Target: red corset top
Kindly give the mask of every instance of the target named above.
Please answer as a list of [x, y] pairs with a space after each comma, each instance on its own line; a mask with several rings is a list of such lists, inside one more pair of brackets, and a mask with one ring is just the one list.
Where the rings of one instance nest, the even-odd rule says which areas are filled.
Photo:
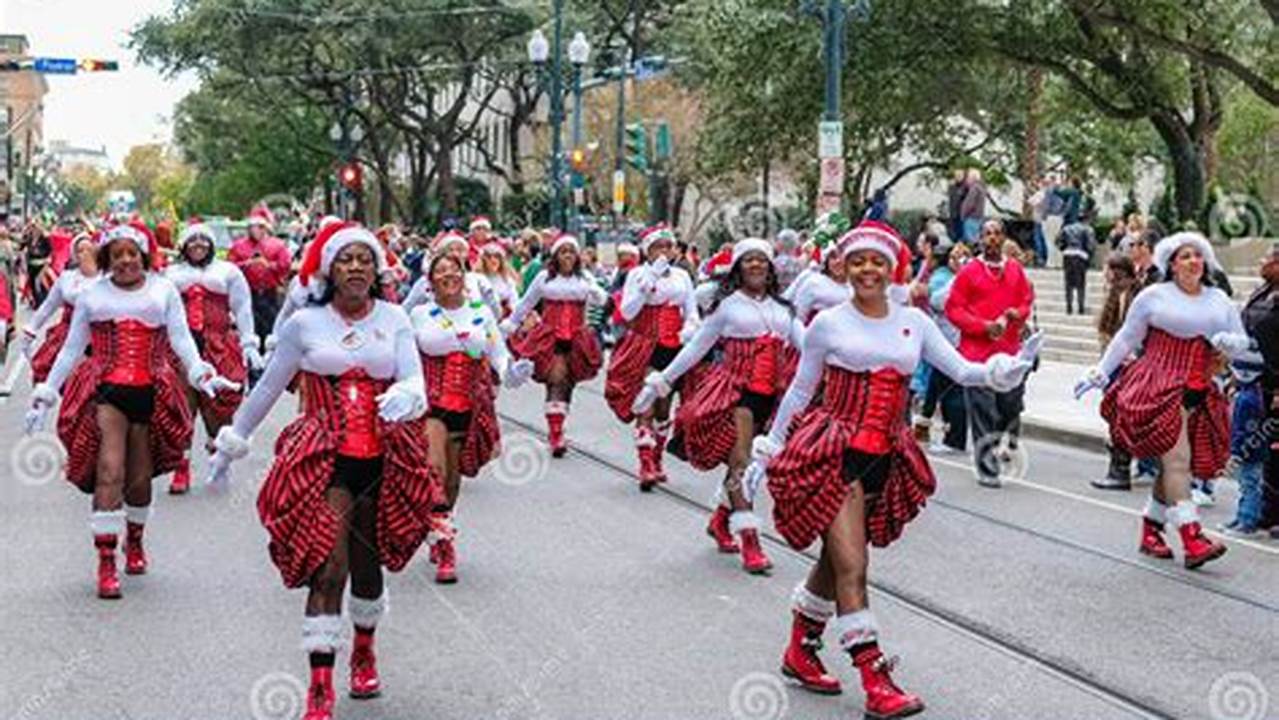
[[571, 340], [579, 329], [585, 325], [585, 303], [574, 301], [561, 301], [545, 300], [543, 304], [542, 321], [550, 323], [554, 331], [555, 338], [562, 341]]
[[854, 372], [828, 365], [826, 372], [823, 404], [832, 414], [855, 423], [856, 430], [850, 442], [851, 449], [873, 455], [887, 454], [892, 448], [893, 440], [903, 423], [908, 397], [908, 377], [889, 367], [869, 372]]
[[455, 352], [442, 356], [423, 356], [423, 362], [427, 384], [428, 401], [431, 407], [459, 413], [471, 411], [473, 405], [473, 395], [477, 392], [476, 383], [476, 374], [479, 367], [479, 361], [463, 352]]
[[680, 332], [683, 326], [683, 316], [680, 308], [670, 304], [662, 305], [646, 305], [631, 324], [639, 332], [649, 337], [655, 338], [658, 344], [664, 347], [674, 348], [680, 346]]
[[102, 358], [105, 365], [102, 382], [119, 385], [141, 387], [150, 385], [153, 380], [152, 366], [154, 350], [159, 328], [152, 328], [132, 318], [94, 323], [92, 327], [91, 345], [94, 356]]

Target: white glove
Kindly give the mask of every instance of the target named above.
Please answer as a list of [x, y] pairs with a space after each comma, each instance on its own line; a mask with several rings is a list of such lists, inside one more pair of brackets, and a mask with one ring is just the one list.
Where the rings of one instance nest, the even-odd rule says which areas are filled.
[[765, 463], [773, 458], [782, 448], [766, 435], [761, 435], [754, 438], [751, 448], [751, 457], [753, 461]]
[[242, 385], [219, 375], [211, 374], [203, 377], [197, 382], [196, 386], [199, 390], [210, 398], [215, 397], [217, 393], [223, 390], [232, 391], [239, 391]]
[[215, 453], [210, 460], [209, 474], [206, 479], [206, 484], [218, 488], [224, 488], [229, 482], [229, 472], [232, 462], [248, 455], [250, 448], [250, 442], [241, 436], [230, 426], [225, 426], [219, 430], [214, 442]]
[[662, 255], [650, 264], [654, 274], [658, 276], [664, 275], [670, 267], [670, 259], [666, 255]]
[[37, 330], [30, 326], [25, 326], [22, 331], [22, 335], [18, 340], [21, 355], [30, 361], [34, 353], [35, 344], [38, 334]]
[[1104, 389], [1108, 383], [1106, 378], [1098, 367], [1093, 367], [1088, 370], [1083, 377], [1078, 380], [1074, 387], [1074, 396], [1077, 400], [1081, 398], [1092, 389]]
[[1033, 363], [1038, 357], [1044, 341], [1044, 335], [1043, 331], [1036, 331], [1023, 342], [1021, 349], [1017, 356], [1019, 359], [1028, 361]]
[[230, 483], [230, 470], [233, 458], [220, 451], [215, 453], [210, 459], [208, 474], [205, 481], [205, 485], [214, 492], [220, 492], [226, 489]]
[[986, 364], [987, 378], [987, 385], [998, 392], [1009, 392], [1020, 386], [1033, 365], [1033, 361], [1000, 353], [989, 358]]
[[32, 406], [40, 405], [51, 407], [57, 404], [61, 399], [60, 394], [46, 383], [41, 382], [32, 389]]
[[265, 338], [264, 345], [266, 353], [269, 354], [274, 351], [278, 343], [278, 339], [274, 334], [270, 334]]
[[503, 336], [509, 336], [515, 333], [519, 328], [518, 324], [508, 317], [499, 323], [499, 329]]
[[42, 432], [46, 429], [47, 425], [48, 417], [54, 406], [41, 403], [34, 403], [24, 416], [24, 434], [29, 435]]
[[513, 389], [520, 387], [532, 377], [534, 369], [534, 365], [532, 361], [527, 359], [521, 359], [509, 364], [503, 375], [503, 384], [506, 388]]
[[744, 498], [749, 503], [753, 503], [761, 485], [763, 485], [767, 475], [765, 467], [767, 462], [757, 459], [750, 463], [744, 473], [742, 480]]
[[1245, 353], [1252, 347], [1252, 340], [1248, 335], [1241, 333], [1222, 332], [1213, 335], [1210, 342], [1214, 348], [1230, 357], [1234, 357]]
[[397, 383], [392, 385], [382, 394], [377, 397], [380, 418], [388, 422], [400, 422], [420, 416], [425, 410], [425, 403], [421, 393], [402, 384]]
[[681, 330], [679, 335], [679, 339], [682, 344], [686, 344], [690, 343], [697, 332], [699, 328], [694, 324], [690, 323], [685, 325]]
[[649, 374], [642, 389], [632, 404], [632, 412], [639, 414], [647, 413], [657, 399], [668, 397], [671, 392], [671, 386], [665, 380], [661, 373], [656, 371]]
[[243, 350], [243, 360], [246, 368], [253, 370], [261, 370], [265, 365], [265, 360], [255, 347], [251, 346], [245, 346]]

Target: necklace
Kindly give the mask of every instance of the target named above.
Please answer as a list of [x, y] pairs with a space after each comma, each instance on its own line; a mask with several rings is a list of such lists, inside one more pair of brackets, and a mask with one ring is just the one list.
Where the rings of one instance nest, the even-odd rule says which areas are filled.
[[[436, 303], [432, 301], [428, 314], [440, 329], [454, 335], [458, 343], [468, 355], [474, 359], [478, 359], [484, 355], [484, 346], [496, 340], [491, 328], [486, 328], [482, 311], [486, 304], [481, 299], [464, 303], [458, 309], [467, 311], [467, 317], [456, 323], [449, 315], [447, 311]], [[483, 345], [467, 341], [473, 339], [482, 339]]]
[[371, 316], [372, 308], [365, 312], [358, 319], [350, 319], [335, 308], [330, 306], [336, 316], [345, 324], [346, 330], [339, 340], [339, 345], [349, 352], [353, 352], [364, 346], [367, 340], [366, 336], [356, 324]]

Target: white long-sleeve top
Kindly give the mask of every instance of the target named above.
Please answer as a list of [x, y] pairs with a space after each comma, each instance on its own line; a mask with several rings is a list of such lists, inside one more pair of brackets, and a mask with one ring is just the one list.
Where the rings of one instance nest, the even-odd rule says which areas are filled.
[[482, 275], [489, 283], [498, 302], [500, 308], [504, 309], [509, 308], [513, 309], [519, 301], [519, 294], [513, 281], [501, 275]]
[[919, 309], [890, 302], [888, 315], [881, 319], [864, 316], [851, 301], [819, 313], [805, 332], [797, 374], [780, 404], [768, 438], [777, 447], [784, 445], [793, 416], [808, 406], [828, 364], [854, 372], [865, 372], [889, 367], [909, 377], [922, 359], [960, 385], [974, 386], [987, 384], [986, 364], [969, 362], [949, 343], [935, 324]]
[[672, 305], [682, 308], [683, 330], [691, 333], [698, 323], [699, 315], [693, 281], [682, 268], [671, 267], [659, 275], [648, 262], [634, 268], [628, 272], [623, 288], [622, 297], [619, 310], [624, 320], [631, 321], [647, 306]]
[[[495, 317], [501, 315], [501, 306], [497, 295], [487, 277], [479, 273], [471, 272], [466, 272], [464, 278], [464, 286], [468, 300], [479, 300], [484, 302], [493, 313]], [[433, 290], [425, 269], [423, 274], [413, 285], [401, 305], [406, 312], [410, 313], [417, 307], [433, 299]]]
[[796, 289], [792, 301], [796, 316], [802, 321], [807, 321], [811, 313], [818, 312], [848, 302], [851, 296], [851, 290], [847, 284], [837, 282], [824, 272], [815, 272], [808, 275]]
[[138, 288], [122, 289], [108, 278], [86, 284], [79, 294], [66, 340], [45, 382], [57, 392], [76, 365], [82, 358], [91, 338], [91, 324], [99, 322], [134, 320], [150, 328], [165, 328], [170, 345], [188, 372], [202, 364], [197, 348], [187, 325], [185, 311], [180, 295], [172, 282], [159, 274], [147, 273], [145, 280]]
[[283, 326], [277, 337], [277, 345], [260, 379], [236, 413], [232, 423], [235, 431], [241, 438], [248, 438], [274, 405], [280, 395], [299, 371], [330, 377], [339, 376], [350, 370], [363, 369], [371, 378], [393, 380], [397, 386], [417, 394], [425, 405], [425, 392], [421, 364], [408, 316], [399, 306], [383, 301], [375, 301], [373, 309], [363, 318], [350, 322], [329, 304], [307, 306], [296, 311]]
[[499, 375], [504, 377], [510, 363], [510, 356], [493, 314], [487, 306], [471, 307], [469, 302], [456, 308], [448, 309], [429, 301], [413, 309], [410, 318], [417, 349], [422, 354], [434, 357], [444, 356], [456, 352], [463, 352], [473, 357], [483, 356]]
[[279, 310], [273, 323], [272, 335], [277, 337], [286, 322], [297, 310], [306, 305], [305, 299], [306, 295], [301, 283], [299, 276], [294, 276], [290, 281]]
[[789, 308], [768, 296], [758, 299], [740, 289], [722, 300], [717, 309], [704, 320], [689, 343], [685, 345], [662, 373], [662, 378], [671, 385], [697, 363], [722, 339], [756, 339], [768, 337], [779, 338], [795, 347], [800, 347], [804, 330]]
[[26, 326], [28, 330], [34, 333], [50, 319], [52, 315], [65, 305], [74, 305], [84, 288], [100, 279], [101, 275], [97, 274], [87, 276], [78, 270], [69, 269], [60, 274], [42, 303], [33, 314]]
[[1221, 289], [1205, 287], [1199, 293], [1192, 295], [1185, 292], [1174, 282], [1163, 282], [1150, 287], [1139, 293], [1130, 308], [1123, 324], [1108, 346], [1098, 367], [1102, 375], [1109, 377], [1125, 359], [1140, 347], [1150, 329], [1155, 328], [1182, 339], [1203, 338], [1209, 340], [1217, 333], [1224, 332], [1246, 335], [1239, 310]]
[[212, 293], [227, 295], [234, 322], [242, 347], [256, 347], [257, 343], [254, 331], [250, 290], [247, 281], [240, 269], [230, 262], [215, 259], [202, 268], [183, 263], [172, 265], [165, 269], [165, 277], [174, 283], [180, 294], [197, 285]]
[[582, 302], [601, 307], [607, 301], [608, 295], [595, 281], [582, 275], [572, 276], [557, 275], [553, 278], [549, 278], [549, 272], [544, 269], [539, 271], [515, 307], [509, 319], [517, 325], [543, 300], [556, 301]]

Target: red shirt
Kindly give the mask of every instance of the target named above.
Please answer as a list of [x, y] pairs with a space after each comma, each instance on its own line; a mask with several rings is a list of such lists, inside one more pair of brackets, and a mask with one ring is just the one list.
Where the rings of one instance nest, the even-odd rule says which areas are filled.
[[[277, 238], [268, 237], [257, 243], [248, 236], [243, 236], [234, 241], [228, 254], [228, 260], [234, 264], [242, 271], [253, 293], [275, 291], [285, 286], [290, 276], [292, 258], [285, 244]], [[255, 261], [255, 257], [266, 259], [266, 263]]]
[[[1022, 331], [1030, 315], [1034, 293], [1022, 266], [1015, 260], [1005, 259], [1002, 270], [996, 270], [980, 259], [974, 259], [961, 270], [954, 281], [944, 309], [946, 316], [960, 331], [961, 337], [958, 349], [961, 355], [970, 361], [983, 362], [996, 353], [1016, 354], [1020, 349]], [[997, 339], [992, 339], [987, 335], [986, 326], [1004, 314], [1010, 308], [1017, 310], [1017, 320], [1010, 319], [1004, 333]]]

